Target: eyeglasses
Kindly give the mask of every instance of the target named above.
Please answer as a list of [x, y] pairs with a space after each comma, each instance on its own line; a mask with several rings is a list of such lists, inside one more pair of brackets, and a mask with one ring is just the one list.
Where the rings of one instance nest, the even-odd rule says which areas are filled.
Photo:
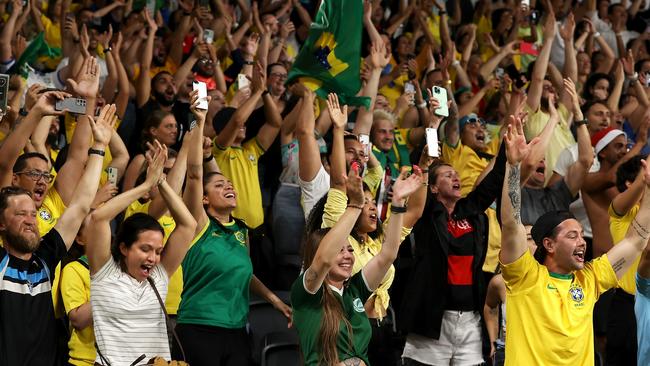
[[16, 175], [25, 175], [30, 179], [37, 182], [38, 181], [42, 178], [45, 182], [50, 183], [54, 180], [54, 176], [48, 172], [43, 172], [35, 170], [28, 170], [30, 171], [17, 172]]
[[271, 73], [270, 76], [275, 77], [281, 80], [286, 80], [288, 76], [287, 74], [281, 73]]
[[465, 123], [465, 124], [469, 124], [480, 123], [481, 125], [485, 125], [486, 123], [483, 119], [479, 118], [477, 118], [471, 117], [473, 118], [469, 118]]

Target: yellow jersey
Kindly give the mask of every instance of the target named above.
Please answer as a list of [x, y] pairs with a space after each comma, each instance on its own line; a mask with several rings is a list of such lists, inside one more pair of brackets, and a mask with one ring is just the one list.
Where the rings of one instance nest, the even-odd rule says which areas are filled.
[[[90, 270], [76, 260], [66, 265], [62, 272], [60, 289], [66, 314], [84, 304], [90, 302]], [[69, 364], [79, 366], [87, 365], [91, 366], [94, 365], [96, 354], [94, 343], [95, 342], [93, 326], [91, 325], [81, 330], [76, 329], [70, 325], [70, 340], [68, 341], [69, 355]]]
[[556, 274], [549, 272], [546, 266], [539, 264], [527, 249], [520, 258], [509, 264], [502, 264], [502, 273], [506, 286], [506, 365], [561, 365], [574, 366], [594, 364], [593, 308], [600, 295], [617, 284], [617, 279], [608, 257], [604, 255], [586, 263], [583, 269], [567, 275]]
[[[622, 240], [623, 240], [632, 221], [635, 218], [640, 206], [637, 204], [626, 214], [622, 216], [617, 215], [614, 211], [611, 203], [608, 209], [609, 219], [609, 226], [614, 244], [615, 246]], [[636, 275], [641, 256], [638, 256], [630, 268], [619, 281], [619, 287], [629, 294], [634, 295], [636, 294]]]

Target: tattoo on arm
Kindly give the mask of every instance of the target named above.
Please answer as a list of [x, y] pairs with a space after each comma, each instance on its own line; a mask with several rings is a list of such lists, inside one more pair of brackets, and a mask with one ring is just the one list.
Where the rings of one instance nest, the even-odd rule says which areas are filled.
[[508, 191], [508, 196], [509, 196], [512, 209], [512, 214], [517, 224], [521, 224], [521, 199], [520, 176], [520, 168], [519, 164], [515, 165], [510, 166], [509, 174], [507, 179]]
[[644, 240], [647, 240], [650, 235], [650, 231], [642, 226], [638, 221], [634, 218], [632, 223], [633, 227], [638, 235]]
[[626, 262], [625, 258], [622, 258], [612, 264], [613, 269], [615, 272], [619, 272], [623, 267]]
[[354, 358], [347, 359], [342, 363], [346, 366], [360, 366], [362, 361], [357, 357], [352, 357]]

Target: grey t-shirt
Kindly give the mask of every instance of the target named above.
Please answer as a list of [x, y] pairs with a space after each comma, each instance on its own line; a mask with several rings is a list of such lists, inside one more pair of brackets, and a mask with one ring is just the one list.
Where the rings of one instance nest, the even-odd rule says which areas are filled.
[[521, 218], [524, 225], [533, 225], [540, 216], [547, 212], [557, 210], [569, 210], [569, 206], [575, 198], [571, 193], [563, 178], [562, 179], [552, 186], [541, 189], [537, 189], [526, 187], [521, 188], [522, 196]]

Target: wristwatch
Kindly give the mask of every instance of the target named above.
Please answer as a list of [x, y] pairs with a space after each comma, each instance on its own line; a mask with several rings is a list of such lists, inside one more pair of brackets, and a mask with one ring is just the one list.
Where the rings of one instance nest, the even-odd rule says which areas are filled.
[[574, 124], [578, 127], [582, 125], [586, 125], [588, 124], [588, 120], [586, 118], [578, 121], [574, 121]]
[[635, 73], [631, 76], [629, 76], [626, 78], [630, 81], [635, 82], [633, 81], [638, 81], [639, 77], [639, 76], [638, 72], [633, 72]]

